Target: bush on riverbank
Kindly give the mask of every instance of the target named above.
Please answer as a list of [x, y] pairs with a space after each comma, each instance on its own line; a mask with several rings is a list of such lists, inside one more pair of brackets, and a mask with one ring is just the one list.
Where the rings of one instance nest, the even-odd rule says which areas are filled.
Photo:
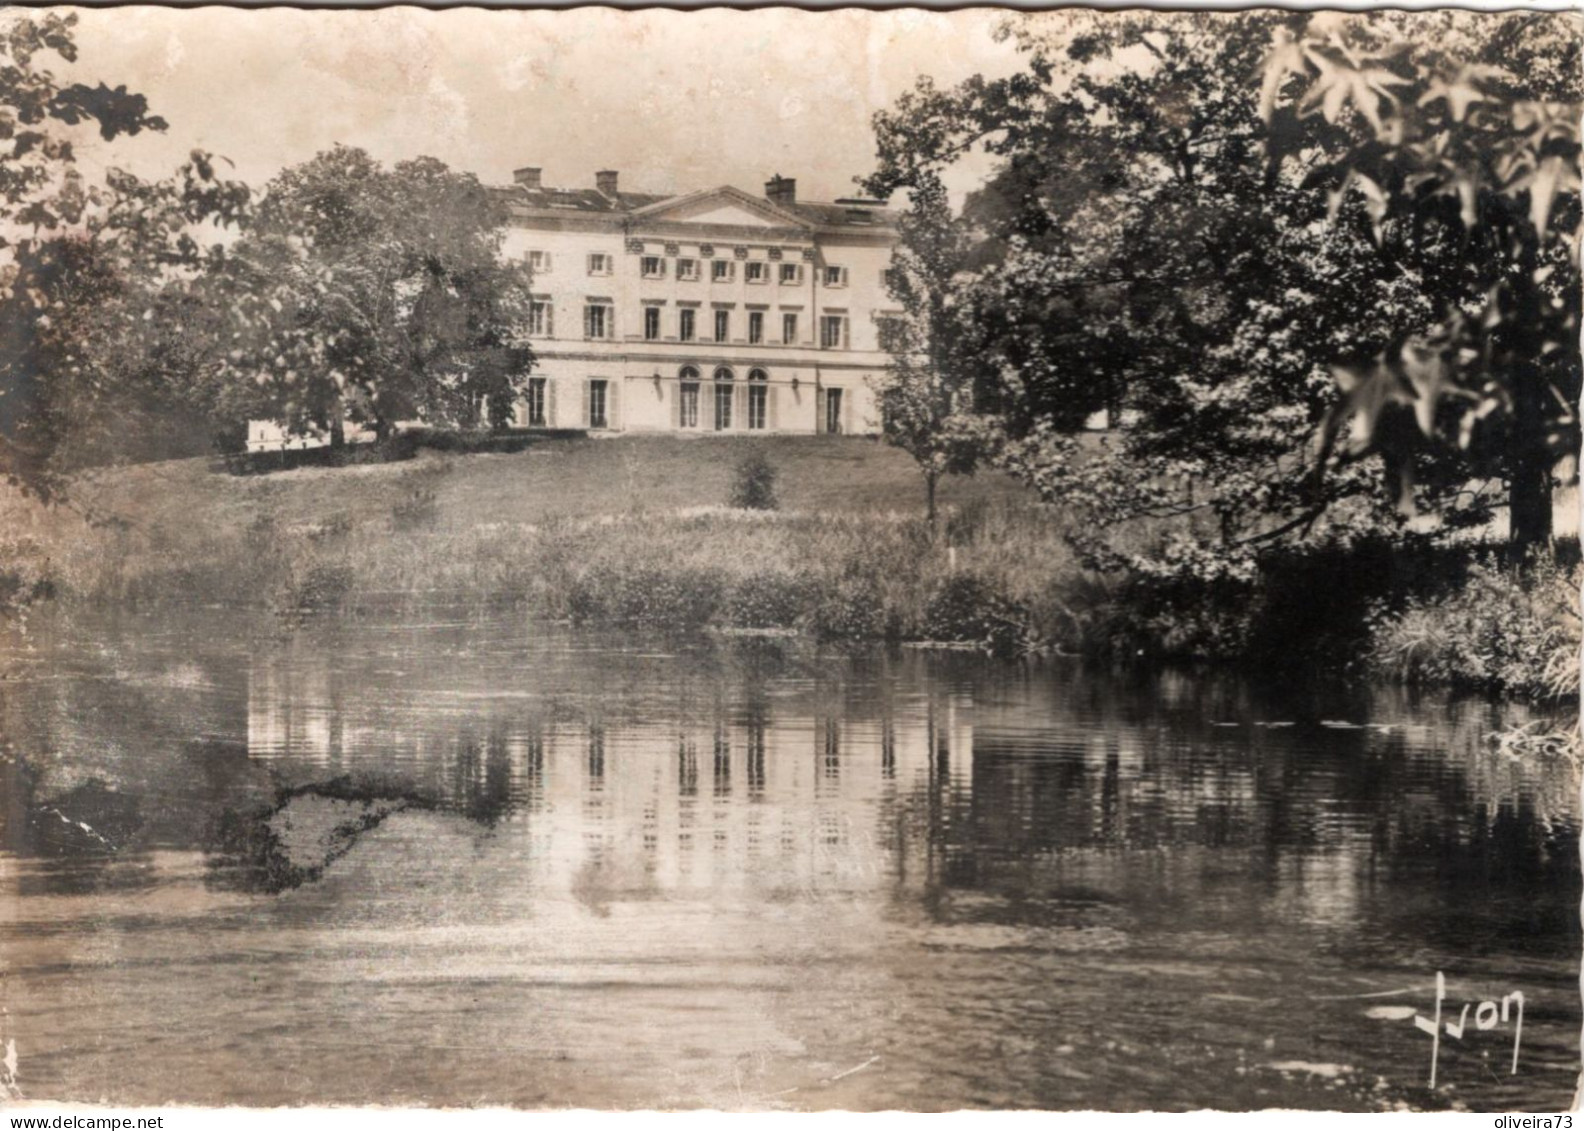
[[1492, 560], [1474, 561], [1458, 586], [1428, 597], [1409, 599], [1398, 609], [1378, 608], [1368, 617], [1368, 661], [1374, 669], [1407, 681], [1564, 700], [1578, 696], [1580, 628], [1579, 571], [1548, 554], [1534, 558], [1522, 569]]

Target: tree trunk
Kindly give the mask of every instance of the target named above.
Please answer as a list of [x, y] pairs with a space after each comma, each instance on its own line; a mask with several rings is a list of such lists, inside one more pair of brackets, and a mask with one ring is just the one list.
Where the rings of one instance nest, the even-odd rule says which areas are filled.
[[332, 449], [340, 449], [345, 447], [346, 441], [344, 418], [341, 412], [338, 408], [332, 416], [330, 431], [330, 445]]
[[1546, 446], [1542, 378], [1535, 365], [1526, 364], [1519, 366], [1514, 391], [1514, 416], [1508, 474], [1509, 543], [1515, 558], [1520, 559], [1531, 547], [1549, 545], [1552, 537], [1552, 459]]
[[932, 532], [936, 525], [936, 517], [937, 511], [936, 500], [938, 473], [931, 471], [925, 471], [927, 506], [927, 520]]
[[1520, 288], [1514, 316], [1506, 330], [1509, 359], [1513, 367], [1513, 416], [1508, 464], [1509, 546], [1514, 558], [1520, 561], [1530, 547], [1550, 544], [1552, 532], [1552, 458], [1546, 443], [1546, 391], [1544, 374], [1534, 355], [1534, 342], [1523, 331], [1542, 324], [1544, 297], [1533, 280], [1538, 261], [1537, 250], [1527, 244], [1515, 285]]

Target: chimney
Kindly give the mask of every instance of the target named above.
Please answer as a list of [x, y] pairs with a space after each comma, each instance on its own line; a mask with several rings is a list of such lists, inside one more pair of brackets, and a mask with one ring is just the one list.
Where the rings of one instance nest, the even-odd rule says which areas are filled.
[[765, 183], [765, 197], [777, 205], [791, 205], [796, 203], [796, 181], [792, 178], [785, 178], [777, 174]]
[[527, 189], [537, 190], [542, 188], [541, 178], [543, 170], [539, 167], [524, 167], [513, 170], [513, 178], [516, 184]]
[[604, 195], [614, 199], [618, 191], [618, 171], [614, 170], [596, 171], [595, 177], [597, 190]]

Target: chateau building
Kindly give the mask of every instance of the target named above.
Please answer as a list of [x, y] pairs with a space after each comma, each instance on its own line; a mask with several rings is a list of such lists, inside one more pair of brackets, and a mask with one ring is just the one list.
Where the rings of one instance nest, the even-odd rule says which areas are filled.
[[526, 332], [536, 359], [516, 421], [520, 427], [585, 428], [595, 432], [872, 433], [880, 430], [873, 385], [888, 363], [880, 342], [888, 310], [883, 278], [896, 237], [892, 215], [874, 201], [848, 198], [829, 203], [798, 201], [795, 180], [775, 176], [759, 197], [729, 185], [670, 197], [622, 190], [615, 171], [598, 172], [592, 189], [546, 188], [539, 168], [522, 168], [509, 192], [511, 223], [503, 251], [534, 269], [534, 303]]
[[[527, 263], [533, 271], [533, 304], [522, 335], [535, 357], [514, 422], [517, 427], [619, 432], [871, 434], [881, 430], [874, 385], [889, 361], [880, 341], [890, 307], [883, 280], [897, 236], [893, 215], [874, 200], [799, 201], [794, 179], [774, 176], [759, 196], [728, 186], [671, 196], [623, 191], [615, 171], [598, 171], [593, 188], [560, 189], [544, 186], [539, 168], [516, 169], [513, 185], [502, 189], [511, 215], [502, 255]], [[250, 420], [246, 445], [253, 451], [320, 446], [326, 437], [289, 435], [274, 421]], [[351, 441], [372, 438], [366, 430], [348, 426]]]

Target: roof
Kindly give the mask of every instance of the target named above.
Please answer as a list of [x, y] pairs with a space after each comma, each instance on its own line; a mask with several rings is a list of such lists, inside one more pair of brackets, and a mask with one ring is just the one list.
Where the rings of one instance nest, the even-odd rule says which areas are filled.
[[497, 188], [514, 214], [523, 216], [574, 213], [615, 218], [662, 211], [665, 204], [681, 204], [717, 194], [731, 196], [755, 203], [765, 210], [819, 228], [872, 229], [895, 225], [897, 213], [877, 206], [845, 202], [800, 201], [783, 204], [727, 186], [678, 194], [619, 192], [612, 198], [594, 188], [564, 189], [545, 187], [533, 189], [518, 184]]
[[862, 225], [866, 227], [893, 225], [897, 219], [897, 214], [892, 210], [871, 206], [860, 206], [842, 203], [810, 202], [797, 202], [787, 206], [810, 222], [820, 226]]

